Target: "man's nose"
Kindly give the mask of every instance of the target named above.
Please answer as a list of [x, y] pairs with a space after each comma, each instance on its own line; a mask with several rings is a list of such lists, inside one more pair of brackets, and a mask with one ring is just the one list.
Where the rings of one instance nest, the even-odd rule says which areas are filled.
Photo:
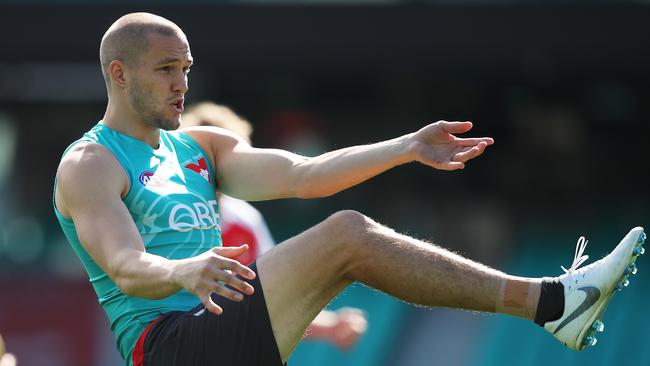
[[185, 94], [188, 90], [188, 80], [187, 75], [183, 71], [180, 76], [181, 77], [178, 77], [173, 85], [173, 91], [175, 92], [179, 92]]

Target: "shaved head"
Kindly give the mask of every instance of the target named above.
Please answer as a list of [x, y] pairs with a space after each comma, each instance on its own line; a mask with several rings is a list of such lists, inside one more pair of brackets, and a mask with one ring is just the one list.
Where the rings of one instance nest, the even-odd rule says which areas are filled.
[[132, 13], [123, 16], [113, 23], [103, 36], [100, 47], [100, 58], [103, 76], [110, 94], [110, 85], [111, 81], [109, 73], [109, 67], [112, 61], [118, 60], [131, 67], [134, 67], [138, 65], [140, 55], [148, 49], [150, 34], [158, 34], [169, 37], [176, 36], [186, 40], [185, 35], [179, 27], [174, 23], [162, 17], [148, 13]]

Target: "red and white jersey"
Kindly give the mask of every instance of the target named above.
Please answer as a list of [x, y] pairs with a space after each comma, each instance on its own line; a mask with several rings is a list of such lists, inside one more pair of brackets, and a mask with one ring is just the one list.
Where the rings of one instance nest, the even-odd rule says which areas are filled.
[[221, 194], [219, 198], [220, 224], [222, 231], [222, 242], [223, 246], [237, 246], [248, 243], [249, 249], [244, 255], [235, 258], [241, 263], [245, 265], [249, 264], [259, 256], [273, 247], [275, 243], [261, 213], [247, 202]]

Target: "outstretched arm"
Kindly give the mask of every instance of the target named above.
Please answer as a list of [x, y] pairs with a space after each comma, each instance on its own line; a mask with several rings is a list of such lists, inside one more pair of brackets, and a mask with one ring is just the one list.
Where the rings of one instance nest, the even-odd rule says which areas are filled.
[[469, 131], [472, 127], [472, 122], [452, 122], [440, 121], [424, 127], [416, 132], [393, 139], [373, 144], [350, 147], [330, 152], [310, 158], [294, 154], [283, 150], [254, 148], [232, 133], [222, 129], [207, 127], [192, 128], [185, 131], [196, 140], [205, 149], [210, 151], [217, 168], [217, 178], [223, 192], [235, 197], [248, 200], [261, 200], [292, 197], [311, 198], [328, 196], [353, 186], [396, 166], [413, 161], [417, 161], [437, 169], [446, 170], [463, 169], [467, 161], [481, 155], [487, 146], [493, 144], [493, 139], [488, 137], [474, 138], [461, 138], [454, 135]]

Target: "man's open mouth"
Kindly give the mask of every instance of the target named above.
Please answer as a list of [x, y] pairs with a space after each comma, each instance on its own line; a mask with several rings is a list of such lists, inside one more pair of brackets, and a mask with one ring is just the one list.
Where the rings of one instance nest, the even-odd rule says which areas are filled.
[[184, 110], [184, 100], [182, 99], [180, 99], [175, 101], [171, 104], [177, 113], [182, 113]]

